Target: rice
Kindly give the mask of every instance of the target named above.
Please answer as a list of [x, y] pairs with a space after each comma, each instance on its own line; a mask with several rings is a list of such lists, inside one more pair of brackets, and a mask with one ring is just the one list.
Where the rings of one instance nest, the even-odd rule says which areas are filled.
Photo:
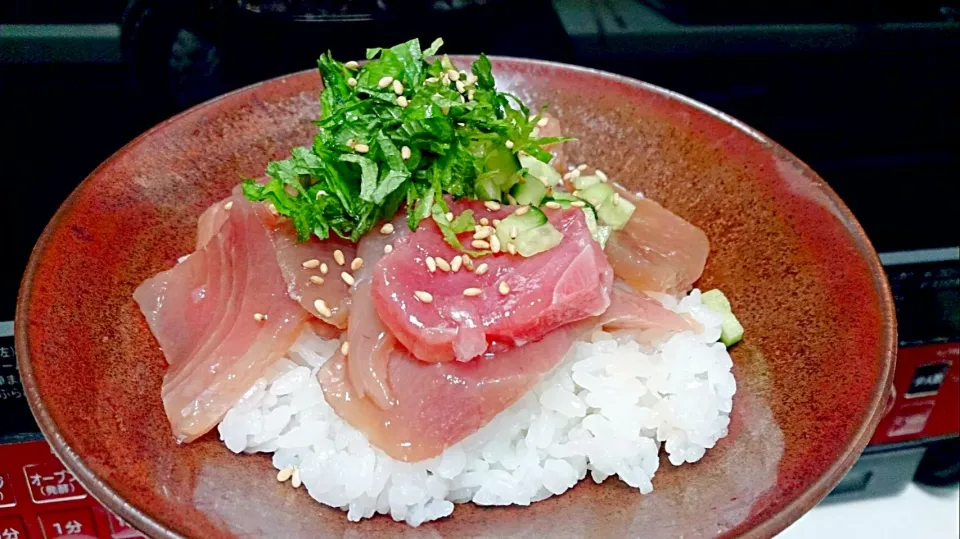
[[456, 503], [472, 502], [481, 505], [527, 505], [565, 492], [588, 474], [597, 484], [614, 475], [643, 494], [651, 493], [662, 447], [672, 465], [696, 462], [726, 434], [736, 385], [731, 371], [732, 363], [724, 345], [718, 342], [721, 319], [701, 304], [698, 289], [679, 301], [667, 295], [659, 298], [668, 308], [691, 315], [705, 327], [701, 333], [686, 332], [674, 335], [655, 349], [645, 348], [628, 337], [599, 331], [576, 344], [562, 363], [522, 399], [496, 417], [490, 424], [432, 460], [409, 464], [392, 459], [368, 443], [362, 434], [341, 420], [326, 403], [315, 372], [336, 350], [340, 342], [323, 340], [307, 329], [273, 373], [259, 380], [227, 414], [219, 426], [220, 437], [234, 453], [273, 452], [272, 463], [279, 470], [294, 467], [308, 492], [317, 502], [344, 510], [352, 522], [383, 513], [414, 526], [450, 515]]

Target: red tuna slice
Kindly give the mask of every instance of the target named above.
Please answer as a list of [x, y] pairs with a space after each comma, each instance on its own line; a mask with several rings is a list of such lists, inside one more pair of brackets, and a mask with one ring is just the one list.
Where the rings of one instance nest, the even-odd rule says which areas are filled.
[[616, 275], [638, 290], [671, 293], [687, 291], [703, 272], [709, 252], [709, 242], [703, 231], [651, 200], [639, 197], [619, 186], [613, 185], [622, 197], [636, 205], [636, 209], [624, 228], [613, 234], [607, 244], [606, 255]]
[[628, 333], [633, 339], [643, 344], [654, 344], [675, 333], [689, 330], [697, 332], [702, 331], [702, 326], [690, 317], [667, 309], [657, 300], [641, 292], [637, 291], [619, 279], [615, 282], [613, 293], [614, 300], [601, 318], [603, 327], [608, 330]]
[[370, 442], [393, 458], [411, 462], [432, 458], [486, 425], [497, 415], [522, 397], [561, 362], [575, 341], [591, 331], [608, 323], [635, 329], [672, 326], [672, 331], [682, 331], [689, 328], [685, 320], [653, 300], [648, 304], [627, 287], [614, 287], [608, 313], [557, 328], [540, 340], [518, 347], [499, 346], [470, 362], [425, 363], [400, 347], [390, 353], [385, 370], [393, 401], [390, 407], [380, 407], [372, 399], [359, 397], [353, 386], [348, 372], [351, 363], [360, 359], [352, 344], [346, 358], [339, 353], [322, 367], [318, 375], [326, 400], [341, 418], [362, 432]]
[[[350, 266], [357, 253], [357, 245], [334, 235], [323, 241], [313, 236], [305, 242], [298, 242], [293, 224], [289, 220], [285, 220], [272, 230], [276, 249], [276, 260], [287, 283], [287, 290], [290, 296], [316, 317], [338, 328], [345, 329], [350, 308], [350, 288], [341, 277], [341, 272], [350, 271]], [[321, 312], [317, 300], [322, 300], [330, 312]], [[337, 250], [342, 254], [343, 265], [339, 264], [336, 255]]]
[[[288, 294], [308, 311], [325, 322], [341, 329], [346, 327], [350, 303], [349, 288], [340, 277], [341, 272], [348, 268], [356, 254], [356, 245], [335, 235], [325, 240], [320, 240], [314, 236], [302, 243], [298, 241], [293, 223], [285, 219], [274, 219], [270, 227], [276, 249], [276, 258], [287, 284]], [[210, 206], [198, 219], [197, 249], [202, 248], [219, 230], [230, 214], [230, 210], [235, 204], [251, 204], [236, 188], [232, 196]], [[336, 260], [335, 254], [337, 250], [341, 251], [346, 267], [342, 267]], [[319, 312], [317, 299], [322, 299], [330, 312]]]
[[133, 294], [170, 365], [162, 386], [162, 395], [168, 418], [178, 442], [190, 442], [212, 429], [248, 388], [285, 354], [302, 330], [307, 314], [286, 292], [286, 284], [277, 264], [272, 229], [276, 221], [262, 205], [239, 201], [233, 205], [218, 232], [199, 250], [182, 263], [147, 280]]
[[[396, 243], [394, 251], [377, 264], [371, 289], [382, 321], [414, 356], [425, 362], [467, 361], [481, 355], [492, 341], [515, 345], [539, 339], [558, 327], [602, 313], [609, 304], [612, 271], [601, 248], [592, 238], [581, 209], [547, 210], [549, 220], [564, 236], [560, 244], [546, 252], [528, 258], [504, 253], [479, 257], [472, 262], [476, 266], [486, 264], [489, 269], [483, 275], [467, 270], [430, 272], [424, 260], [431, 256], [451, 260], [461, 254], [447, 244], [433, 221], [424, 221], [417, 231]], [[457, 203], [453, 211], [458, 214], [467, 209], [475, 210], [478, 218], [491, 214], [479, 203]], [[428, 292], [433, 297], [429, 304], [417, 298], [417, 291]], [[466, 297], [463, 291], [469, 287], [482, 290], [480, 296]], [[498, 291], [500, 283], [507, 283], [511, 291], [505, 295]], [[461, 236], [461, 241], [469, 245], [472, 233]]]
[[370, 291], [376, 264], [385, 254], [385, 248], [409, 234], [410, 230], [406, 223], [406, 216], [401, 214], [393, 222], [394, 231], [388, 234], [374, 231], [364, 236], [357, 245], [358, 256], [363, 260], [363, 266], [353, 273], [355, 283], [352, 292], [347, 334], [349, 346], [348, 376], [358, 398], [367, 397], [379, 407], [384, 409], [393, 405], [392, 395], [387, 382], [387, 364], [390, 356], [398, 344], [392, 334], [381, 321]]

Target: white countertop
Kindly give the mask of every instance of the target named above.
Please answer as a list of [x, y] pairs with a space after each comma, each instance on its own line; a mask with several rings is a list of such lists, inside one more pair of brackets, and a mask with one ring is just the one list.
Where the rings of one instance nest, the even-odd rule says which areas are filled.
[[904, 491], [895, 496], [844, 502], [826, 503], [816, 507], [779, 535], [778, 539], [823, 538], [857, 538], [861, 537], [927, 539], [960, 538], [960, 490], [957, 486], [942, 488], [935, 488], [920, 486], [911, 483]]

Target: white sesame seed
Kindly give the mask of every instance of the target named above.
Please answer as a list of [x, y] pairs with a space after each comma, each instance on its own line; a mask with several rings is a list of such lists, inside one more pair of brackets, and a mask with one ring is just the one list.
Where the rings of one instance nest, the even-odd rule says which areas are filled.
[[507, 247], [507, 251], [512, 255], [516, 255], [517, 254], [517, 250], [516, 245], [512, 242], [510, 242]]
[[594, 172], [594, 174], [603, 182], [607, 182], [608, 180], [608, 176], [602, 170], [598, 169], [597, 168]]
[[510, 230], [510, 238], [512, 239], [516, 239], [518, 235], [518, 229], [516, 226], [512, 226]]
[[325, 301], [321, 299], [314, 300], [314, 306], [320, 315], [324, 317], [331, 317], [332, 313]]
[[326, 263], [322, 263], [320, 266], [320, 270], [322, 274], [326, 275], [329, 272], [328, 267]]
[[350, 266], [352, 271], [356, 271], [363, 267], [364, 262], [362, 258], [358, 257], [351, 262], [351, 266]]
[[470, 271], [474, 271], [474, 264], [472, 258], [465, 254], [461, 255], [462, 263], [465, 268]]
[[334, 251], [334, 258], [338, 265], [343, 266], [345, 263], [345, 257], [342, 251], [338, 249]]
[[463, 262], [462, 258], [456, 255], [450, 262], [451, 271], [455, 273], [461, 269]]
[[285, 482], [290, 479], [294, 471], [294, 466], [287, 466], [279, 471], [277, 475], [277, 480], [280, 482]]
[[401, 156], [403, 160], [407, 160], [410, 159], [412, 153], [410, 148], [407, 146], [402, 146], [401, 151]]
[[424, 82], [427, 84], [434, 84], [440, 81], [439, 80], [437, 77], [427, 77]]
[[548, 118], [544, 117], [545, 118], [541, 118], [537, 123], [537, 127], [544, 127], [548, 124], [549, 120]]
[[484, 202], [484, 204], [487, 209], [491, 211], [497, 211], [501, 209], [501, 208], [500, 204], [495, 201], [488, 201]]
[[369, 146], [365, 144], [359, 143], [358, 143], [353, 146], [353, 150], [357, 152], [358, 153], [365, 153], [369, 152]]
[[587, 169], [587, 165], [585, 164], [581, 164], [576, 167], [576, 170], [581, 171], [581, 172]]
[[395, 94], [400, 95], [403, 93], [404, 89], [403, 84], [398, 80], [394, 80], [392, 84], [392, 87]]
[[302, 485], [302, 481], [299, 469], [295, 467], [292, 474], [291, 485], [294, 488], [300, 488]]
[[475, 90], [472, 89], [467, 92], [467, 99], [471, 101], [474, 100], [475, 94]]
[[460, 73], [457, 71], [453, 69], [449, 69], [446, 73], [450, 80], [454, 81], [458, 81], [460, 78]]
[[232, 208], [234, 203], [233, 201], [229, 201], [224, 205], [224, 209], [227, 210], [233, 209]]
[[320, 263], [320, 261], [316, 259], [309, 259], [311, 260], [307, 260], [302, 263], [302, 267], [306, 269], [313, 269], [319, 267]]
[[494, 235], [489, 239], [491, 251], [494, 253], [499, 253], [501, 250], [501, 244], [498, 236]]
[[473, 240], [471, 243], [472, 247], [476, 249], [488, 249], [491, 247], [490, 243], [484, 240]]
[[509, 294], [511, 289], [510, 288], [506, 281], [502, 281], [498, 286], [498, 290], [500, 294], [505, 295]]
[[479, 240], [483, 240], [491, 236], [492, 232], [491, 227], [480, 227], [480, 229], [474, 234], [473, 239]]
[[347, 285], [352, 286], [356, 283], [354, 278], [350, 273], [346, 272], [341, 272], [341, 278]]
[[358, 62], [354, 61], [349, 61], [344, 64], [344, 68], [351, 69], [357, 69], [359, 66]]
[[394, 224], [390, 223], [386, 223], [380, 228], [380, 233], [386, 235], [392, 234], [395, 230]]
[[435, 259], [432, 257], [428, 257], [425, 259], [425, 263], [429, 271], [432, 273], [436, 271], [437, 267]]
[[314, 276], [310, 276], [310, 282], [314, 284], [321, 285], [325, 282], [323, 278], [319, 276], [313, 275]]
[[272, 214], [276, 216], [280, 214], [276, 207], [273, 203], [269, 203], [267, 206], [268, 211]]
[[454, 219], [454, 214], [451, 212], [447, 212], [445, 215], [445, 217], [448, 222], [452, 222]]
[[406, 108], [407, 107], [409, 103], [407, 98], [406, 97], [401, 95], [401, 96], [397, 97], [396, 104], [402, 108]]
[[466, 85], [469, 86], [477, 82], [478, 78], [477, 76], [471, 73], [467, 75], [465, 81]]
[[444, 73], [441, 77], [440, 80], [441, 84], [445, 85], [443, 86], [448, 86], [451, 82], [450, 78], [448, 74]]
[[480, 224], [484, 226], [488, 226], [490, 223], [489, 219], [485, 217], [482, 217], [479, 222], [480, 222]]
[[423, 303], [430, 304], [433, 300], [433, 296], [429, 293], [425, 291], [415, 291], [414, 293], [415, 297]]
[[545, 207], [552, 209], [560, 209], [562, 206], [558, 203], [554, 201], [549, 201], [545, 203]]
[[437, 268], [445, 272], [450, 272], [451, 268], [450, 264], [442, 257], [435, 257], [435, 261]]
[[514, 142], [510, 140], [505, 141], [505, 145], [508, 149], [512, 149], [514, 146]]
[[525, 205], [521, 206], [514, 211], [514, 215], [521, 216], [529, 212], [531, 206]]
[[574, 190], [572, 194], [572, 195], [576, 197], [580, 197], [581, 195], [580, 191], [578, 190]]
[[383, 76], [378, 82], [378, 87], [381, 88], [385, 88], [390, 85], [391, 85], [394, 79], [390, 76]]
[[519, 203], [513, 195], [508, 194], [506, 195], [507, 201], [510, 205], [516, 205]]
[[620, 203], [620, 199], [621, 200], [620, 194], [615, 192], [612, 197], [612, 204], [617, 207]]
[[475, 272], [477, 275], [481, 275], [485, 274], [488, 270], [489, 268], [488, 264], [484, 263], [482, 263], [476, 268]]
[[253, 318], [257, 321], [264, 321], [268, 319], [268, 317], [266, 314], [258, 313], [254, 313]]
[[479, 296], [482, 294], [482, 290], [479, 288], [468, 288], [463, 291], [463, 295], [467, 297], [474, 297]]
[[349, 341], [344, 341], [341, 346], [340, 349], [341, 353], [345, 356], [349, 354], [349, 351], [350, 345]]
[[352, 149], [356, 146], [357, 142], [353, 139], [351, 138], [346, 141], [346, 145]]
[[388, 244], [384, 246], [383, 250], [385, 254], [389, 254], [393, 252], [393, 246], [390, 244]]
[[586, 206], [585, 202], [581, 200], [579, 200], [571, 202], [571, 206], [579, 208], [582, 208]]
[[352, 87], [353, 87], [357, 86], [358, 82], [356, 78], [351, 77], [347, 79], [347, 84]]
[[466, 91], [465, 84], [461, 81], [456, 81], [455, 85], [458, 92], [462, 94]]

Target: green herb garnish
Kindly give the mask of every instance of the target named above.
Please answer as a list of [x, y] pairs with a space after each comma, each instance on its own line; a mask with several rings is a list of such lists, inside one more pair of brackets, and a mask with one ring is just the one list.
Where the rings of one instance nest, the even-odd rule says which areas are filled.
[[533, 116], [516, 96], [495, 90], [490, 61], [484, 54], [472, 64], [470, 73], [459, 72], [446, 55], [429, 60], [443, 43], [439, 38], [423, 52], [417, 39], [386, 49], [367, 49], [368, 62], [361, 67], [336, 61], [327, 52], [317, 61], [325, 89], [320, 93], [321, 115], [312, 148], [294, 148], [289, 159], [270, 163], [265, 171], [269, 179], [264, 185], [247, 178], [242, 187], [247, 199], [272, 203], [280, 214], [292, 219], [301, 242], [313, 235], [326, 240], [332, 233], [355, 242], [381, 220], [390, 220], [404, 204], [410, 209], [408, 223], [412, 230], [423, 218], [434, 217], [448, 242], [463, 250], [455, 235], [473, 228], [473, 216], [439, 224], [448, 210], [444, 196], [503, 200], [522, 174], [515, 155], [521, 151], [548, 163], [552, 157], [541, 146], [569, 140], [561, 137], [541, 138], [532, 135], [540, 114]]

